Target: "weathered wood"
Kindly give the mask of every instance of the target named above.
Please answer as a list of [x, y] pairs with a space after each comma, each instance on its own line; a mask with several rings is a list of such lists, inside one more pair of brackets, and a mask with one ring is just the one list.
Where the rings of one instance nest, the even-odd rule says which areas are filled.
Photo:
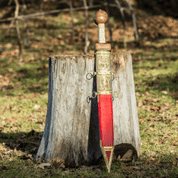
[[[95, 77], [90, 80], [86, 80], [87, 73], [94, 71], [95, 63], [94, 56], [57, 56], [49, 58], [49, 88], [48, 105], [45, 128], [44, 131], [40, 146], [37, 153], [36, 158], [40, 160], [44, 160], [47, 162], [51, 162], [63, 159], [66, 166], [75, 166], [83, 164], [91, 164], [97, 161], [102, 155], [99, 143], [99, 132], [98, 109], [97, 99], [95, 98], [90, 100], [90, 103], [87, 103], [87, 97], [92, 96], [92, 92], [96, 90], [96, 79]], [[111, 60], [112, 72], [114, 72], [116, 77], [112, 84], [113, 92], [118, 92], [118, 98], [114, 98], [113, 105], [114, 133], [115, 157], [125, 154], [128, 149], [132, 149], [137, 157], [140, 155], [140, 140], [138, 119], [134, 83], [132, 65], [132, 59], [130, 54], [119, 54], [111, 56]]]
[[[140, 156], [141, 152], [140, 147], [140, 140], [139, 127], [137, 110], [134, 81], [133, 74], [132, 59], [131, 54], [127, 53], [125, 54], [121, 54], [113, 55], [111, 60], [112, 62], [112, 68], [113, 72], [116, 72], [116, 80], [114, 80], [112, 84], [113, 92], [118, 91], [118, 98], [115, 98], [113, 104], [113, 108], [114, 130], [114, 136], [115, 152], [116, 156], [120, 156], [118, 155], [121, 154], [120, 148], [123, 152], [126, 147], [126, 151], [133, 146], [135, 148], [134, 153], [138, 156]], [[133, 145], [130, 148], [129, 144]], [[122, 142], [122, 145], [118, 145], [121, 144]]]

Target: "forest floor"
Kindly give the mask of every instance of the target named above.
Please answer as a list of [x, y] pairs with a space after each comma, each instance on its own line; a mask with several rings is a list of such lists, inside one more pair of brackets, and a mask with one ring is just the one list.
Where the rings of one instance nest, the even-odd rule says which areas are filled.
[[[29, 31], [27, 35], [26, 30], [26, 23], [20, 21], [20, 28], [24, 46], [23, 55], [23, 63], [19, 66], [19, 51], [16, 36], [15, 27], [12, 28], [8, 35], [4, 36], [9, 24], [0, 24], [1, 28], [0, 59], [0, 122], [0, 177], [105, 177], [169, 177], [174, 178], [178, 177], [178, 27], [178, 21], [170, 17], [158, 16], [146, 16], [138, 18], [138, 23], [140, 35], [140, 46], [135, 43], [134, 39], [132, 23], [127, 21], [127, 29], [126, 33], [127, 45], [127, 49], [123, 49], [123, 34], [122, 23], [117, 21], [111, 17], [113, 35], [112, 52], [116, 53], [129, 51], [132, 55], [133, 61], [134, 77], [140, 129], [142, 155], [138, 158], [134, 158], [131, 162], [114, 161], [111, 168], [111, 174], [107, 173], [106, 165], [74, 168], [67, 168], [50, 164], [44, 165], [37, 161], [33, 157], [37, 151], [40, 143], [45, 124], [47, 110], [48, 94], [48, 58], [53, 55], [70, 54], [79, 54], [83, 53], [85, 34], [85, 22], [83, 12], [74, 12], [75, 32], [75, 41], [72, 42], [72, 33], [70, 20], [70, 16], [66, 13], [62, 13], [57, 16], [53, 16], [41, 17], [36, 20], [32, 20], [28, 21]], [[92, 17], [95, 11], [90, 11], [90, 17], [89, 38], [90, 42], [88, 55], [94, 55], [94, 45], [97, 41], [97, 27], [93, 22]], [[106, 39], [110, 42], [108, 28], [106, 28]]]

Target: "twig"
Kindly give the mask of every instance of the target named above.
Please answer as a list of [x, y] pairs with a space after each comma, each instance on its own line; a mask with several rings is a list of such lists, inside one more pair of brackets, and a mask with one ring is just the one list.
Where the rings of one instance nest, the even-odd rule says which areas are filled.
[[72, 0], [70, 0], [69, 4], [70, 6], [70, 13], [71, 17], [72, 29], [72, 42], [74, 43], [75, 36], [74, 31], [74, 24], [73, 15], [73, 11]]
[[89, 3], [90, 8], [92, 5], [93, 7], [93, 0], [90, 0]]
[[13, 0], [9, 0], [8, 5], [9, 7], [11, 5], [12, 1]]
[[123, 27], [124, 31], [123, 30], [124, 43], [124, 47], [126, 50], [127, 46], [126, 42], [125, 29], [126, 29], [125, 22], [125, 18], [122, 7], [121, 6], [118, 0], [115, 0], [116, 3], [118, 8], [120, 11], [122, 18]]
[[85, 9], [85, 20], [86, 24], [85, 37], [85, 41], [84, 54], [88, 53], [87, 52], [87, 49], [89, 45], [88, 36], [88, 23], [89, 25], [88, 16], [88, 8], [86, 0], [83, 0], [84, 5]]
[[107, 0], [104, 0], [105, 3], [104, 3], [106, 11], [108, 15], [108, 25], [110, 37], [110, 42], [112, 43], [113, 42], [112, 37], [112, 33], [110, 19], [109, 10]]
[[171, 0], [172, 6], [175, 7], [176, 5], [175, 0]]
[[[26, 26], [26, 30], [25, 28], [26, 34], [24, 41], [24, 46], [29, 46], [29, 30], [28, 19], [25, 20]], [[26, 12], [27, 6], [25, 3], [25, 0], [22, 0], [23, 4], [24, 13], [27, 14]]]
[[23, 59], [22, 58], [22, 47], [20, 33], [19, 25], [18, 21], [17, 17], [18, 19], [19, 8], [19, 4], [18, 0], [15, 0], [16, 7], [15, 12], [15, 20], [16, 28], [17, 36], [19, 47], [19, 53], [20, 61], [19, 62], [21, 63]]
[[[70, 8], [65, 8], [67, 9], [59, 9], [46, 12], [42, 12], [26, 15], [21, 15], [17, 17], [18, 20], [22, 20], [26, 18], [33, 18], [37, 16], [43, 16], [51, 14], [53, 14], [61, 12], [65, 12], [70, 11]], [[7, 17], [9, 18], [1, 19], [0, 18], [0, 22], [5, 22], [10, 21], [16, 18], [12, 17]], [[88, 6], [87, 9], [92, 9], [101, 7], [101, 5], [95, 5], [91, 6]], [[79, 7], [77, 8], [73, 8], [73, 11], [85, 10], [85, 7]], [[118, 7], [117, 5], [113, 4], [108, 4], [108, 6], [113, 7]], [[125, 8], [121, 7], [121, 9], [122, 11], [128, 8]]]
[[[16, 17], [16, 19], [21, 20], [25, 18], [32, 18], [38, 16], [42, 16], [52, 14], [61, 12], [65, 12], [70, 11], [70, 8], [65, 8], [67, 9], [62, 9], [54, 10], [46, 12], [41, 12], [27, 15], [23, 15]], [[10, 18], [1, 19], [0, 22], [4, 22], [13, 20], [15, 18], [13, 17], [8, 17]], [[91, 9], [101, 7], [101, 5], [94, 5], [96, 6], [87, 7], [87, 9]], [[74, 8], [72, 9], [77, 11], [80, 10], [85, 10], [85, 7], [80, 7], [76, 8]]]
[[41, 1], [40, 4], [40, 10], [44, 10], [44, 1]]
[[26, 5], [24, 0], [22, 0], [24, 10], [25, 9], [26, 9], [27, 6]]
[[138, 30], [137, 26], [136, 17], [132, 7], [128, 0], [125, 0], [126, 4], [127, 2], [128, 7], [131, 12], [133, 21], [134, 29], [134, 33], [135, 39], [138, 43], [139, 39]]
[[12, 27], [15, 21], [14, 19], [13, 19], [10, 24], [7, 30], [4, 35], [5, 37], [7, 35], [9, 31]]

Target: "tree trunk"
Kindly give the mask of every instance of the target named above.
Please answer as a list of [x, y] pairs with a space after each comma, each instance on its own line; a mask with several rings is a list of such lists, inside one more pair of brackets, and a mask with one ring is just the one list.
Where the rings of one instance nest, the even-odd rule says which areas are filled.
[[[89, 165], [94, 163], [99, 160], [102, 156], [99, 143], [100, 139], [99, 134], [98, 107], [97, 98], [91, 98], [89, 104], [87, 101], [88, 96], [92, 96], [92, 91], [96, 91], [96, 76], [90, 80], [86, 80], [86, 75], [91, 72], [93, 72], [96, 66], [94, 56], [56, 56], [49, 59], [49, 89], [47, 115], [45, 127], [40, 146], [37, 153], [36, 158], [42, 161], [43, 160], [47, 162], [52, 162], [63, 159], [66, 166], [77, 166], [82, 164]], [[134, 155], [138, 157], [140, 154], [140, 142], [139, 127], [135, 94], [135, 90], [134, 83], [132, 65], [132, 59], [130, 54], [118, 54], [114, 55], [111, 55], [111, 69], [115, 74], [116, 78], [112, 83], [113, 92], [118, 92], [118, 97], [114, 98], [113, 105], [114, 135], [114, 146], [115, 144], [114, 158], [116, 158], [120, 155], [122, 156], [128, 149], [132, 149], [134, 151]]]

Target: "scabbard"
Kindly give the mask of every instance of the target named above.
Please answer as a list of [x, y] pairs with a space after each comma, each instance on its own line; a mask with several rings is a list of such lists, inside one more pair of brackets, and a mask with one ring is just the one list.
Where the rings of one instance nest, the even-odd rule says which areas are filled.
[[112, 161], [114, 148], [114, 140], [113, 119], [113, 113], [112, 92], [112, 78], [111, 69], [110, 52], [111, 46], [109, 43], [105, 43], [101, 44], [99, 43], [95, 45], [96, 65], [96, 71], [97, 89], [98, 109], [99, 115], [99, 119], [100, 139], [100, 147], [108, 170], [109, 173]]

